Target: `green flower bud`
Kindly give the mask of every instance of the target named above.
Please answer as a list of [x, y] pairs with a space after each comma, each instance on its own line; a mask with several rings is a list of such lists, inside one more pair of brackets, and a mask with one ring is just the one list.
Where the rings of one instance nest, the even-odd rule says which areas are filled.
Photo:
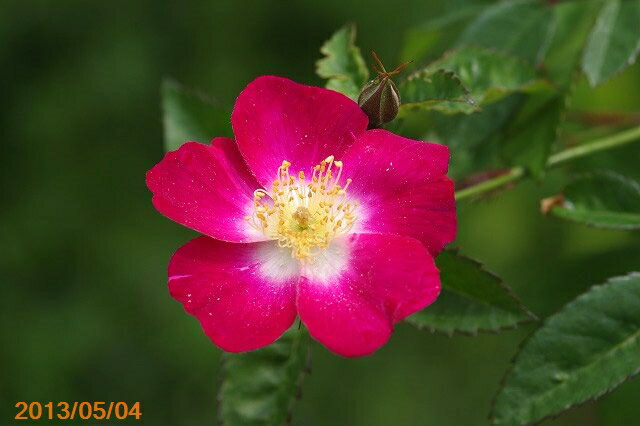
[[378, 64], [380, 68], [372, 67], [379, 74], [375, 79], [366, 84], [359, 95], [358, 103], [361, 108], [369, 118], [369, 128], [375, 128], [393, 120], [398, 114], [400, 103], [400, 96], [397, 88], [391, 77], [399, 73], [409, 62], [402, 64], [392, 71], [388, 73], [382, 63], [374, 51], [372, 55]]

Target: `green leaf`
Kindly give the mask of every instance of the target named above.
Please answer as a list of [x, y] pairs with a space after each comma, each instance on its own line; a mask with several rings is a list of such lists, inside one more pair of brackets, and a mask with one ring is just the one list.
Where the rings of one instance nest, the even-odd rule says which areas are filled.
[[445, 29], [453, 25], [458, 24], [474, 16], [488, 6], [475, 1], [471, 4], [455, 5], [443, 14], [436, 17], [423, 24], [407, 30], [405, 34], [400, 56], [401, 62], [410, 61], [417, 61], [421, 58], [440, 41], [442, 35]]
[[515, 0], [499, 2], [488, 8], [475, 19], [465, 30], [458, 41], [458, 45], [477, 45], [501, 50], [510, 53], [526, 60], [533, 64], [539, 63], [545, 54], [549, 39], [553, 32], [552, 8], [546, 5], [541, 0]]
[[294, 326], [276, 342], [260, 350], [239, 354], [224, 354], [222, 372], [223, 380], [219, 395], [219, 417], [221, 424], [231, 426], [278, 426], [289, 423], [292, 409], [297, 398], [304, 374], [307, 369], [310, 354], [307, 331]]
[[599, 171], [580, 175], [562, 191], [564, 198], [562, 203], [552, 208], [550, 212], [555, 216], [565, 219], [597, 227], [617, 229], [640, 229], [640, 183], [610, 171]]
[[555, 90], [545, 89], [528, 95], [522, 105], [505, 130], [504, 140], [502, 144], [502, 156], [510, 166], [517, 165], [525, 167], [537, 178], [541, 178], [545, 171], [546, 163], [552, 148], [558, 136], [558, 131], [563, 117], [566, 101], [564, 96], [556, 93]]
[[545, 322], [522, 346], [495, 399], [492, 417], [494, 424], [507, 425], [530, 424], [559, 413], [575, 405], [600, 396], [609, 391], [640, 371], [640, 273], [634, 273], [623, 277], [613, 278], [603, 285], [596, 286], [567, 305], [558, 313], [548, 318]]
[[[470, 149], [482, 144], [495, 135], [498, 130], [504, 126], [521, 103], [522, 97], [518, 95], [514, 95], [503, 99], [499, 101], [483, 107], [479, 113], [468, 115], [450, 115], [446, 116], [442, 115], [438, 117], [436, 130], [439, 140], [451, 148], [456, 149]], [[454, 156], [455, 152], [450, 153]]]
[[172, 151], [177, 149], [184, 143], [190, 141], [208, 143], [215, 137], [234, 137], [231, 128], [229, 111], [215, 104], [204, 96], [187, 90], [175, 81], [165, 80], [162, 87], [162, 97], [165, 151]]
[[356, 32], [356, 27], [352, 23], [343, 27], [335, 33], [328, 41], [324, 43], [320, 50], [325, 57], [317, 61], [316, 66], [316, 72], [319, 76], [328, 80], [326, 87], [341, 93], [356, 101], [363, 86], [367, 81], [369, 77], [369, 73], [365, 62], [361, 55], [360, 50], [355, 44]]
[[579, 1], [565, 2], [554, 5], [553, 12], [555, 23], [555, 30], [544, 61], [544, 67], [551, 79], [559, 85], [564, 86], [569, 85], [578, 68], [580, 57], [589, 33], [593, 26], [600, 5], [599, 1], [583, 0]]
[[479, 331], [497, 331], [507, 328], [513, 328], [523, 322], [537, 318], [525, 308], [506, 285], [498, 277], [484, 269], [483, 265], [472, 259], [461, 255], [456, 251], [448, 250], [441, 253], [435, 261], [440, 271], [443, 289], [437, 301], [425, 309], [407, 318], [408, 322], [418, 327], [451, 334], [458, 332], [475, 335]]
[[433, 110], [447, 114], [464, 113], [468, 114], [479, 111], [479, 105], [493, 103], [516, 91], [526, 91], [537, 90], [538, 86], [547, 84], [536, 79], [535, 69], [520, 59], [507, 54], [479, 47], [464, 47], [450, 52], [420, 71], [412, 75], [399, 86], [402, 104], [400, 116], [413, 109]]
[[399, 117], [414, 109], [431, 110], [449, 114], [474, 112], [478, 110], [477, 106], [469, 96], [467, 90], [454, 73], [448, 71], [424, 69], [412, 75], [398, 86], [401, 102]]
[[453, 72], [460, 80], [463, 86], [470, 90], [471, 97], [478, 104], [486, 104], [494, 102], [515, 91], [527, 90], [528, 86], [541, 83], [536, 82], [536, 71], [531, 65], [516, 57], [497, 51], [475, 46], [469, 46], [450, 51], [440, 59], [430, 64], [427, 69], [433, 71], [442, 69]]
[[640, 0], [610, 0], [603, 6], [595, 26], [589, 37], [582, 59], [582, 67], [591, 85], [595, 86], [603, 82], [635, 62], [640, 49]]
[[451, 157], [449, 173], [452, 178], [457, 180], [467, 177], [471, 174], [480, 170], [494, 169], [501, 166], [497, 160], [500, 144], [500, 139], [503, 129], [522, 102], [523, 95], [517, 93], [483, 107], [481, 112], [469, 115], [445, 115], [439, 114], [436, 118], [436, 139], [450, 147]]

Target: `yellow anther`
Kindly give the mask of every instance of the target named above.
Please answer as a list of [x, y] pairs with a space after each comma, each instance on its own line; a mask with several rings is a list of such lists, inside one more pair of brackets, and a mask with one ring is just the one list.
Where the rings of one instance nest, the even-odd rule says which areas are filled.
[[[260, 231], [267, 237], [276, 241], [279, 247], [290, 248], [292, 256], [303, 261], [313, 261], [313, 257], [322, 249], [328, 247], [332, 239], [350, 231], [356, 219], [355, 211], [357, 203], [348, 201], [347, 190], [352, 179], [347, 179], [343, 187], [340, 183], [343, 166], [343, 161], [336, 161], [334, 156], [330, 155], [312, 169], [311, 181], [306, 181], [304, 170], [292, 175], [288, 171], [292, 164], [285, 160], [277, 171], [276, 178], [273, 182], [271, 192], [260, 190], [254, 191], [254, 214], [245, 218], [249, 225]], [[260, 201], [268, 195], [271, 199], [273, 204]]]

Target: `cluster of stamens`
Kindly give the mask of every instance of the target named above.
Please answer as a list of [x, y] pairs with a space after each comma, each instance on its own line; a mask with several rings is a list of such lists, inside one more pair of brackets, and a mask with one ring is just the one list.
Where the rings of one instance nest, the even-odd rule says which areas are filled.
[[277, 241], [278, 246], [291, 249], [292, 256], [303, 261], [312, 261], [314, 255], [328, 246], [332, 239], [349, 231], [353, 226], [356, 219], [355, 212], [358, 202], [350, 202], [347, 196], [347, 189], [352, 180], [347, 178], [343, 188], [340, 183], [343, 166], [342, 161], [335, 161], [334, 156], [329, 156], [313, 169], [311, 179], [307, 180], [304, 172], [300, 171], [297, 175], [290, 175], [291, 162], [283, 161], [279, 168], [270, 193], [261, 189], [254, 191], [254, 211], [252, 216], [245, 217], [246, 222], [269, 238]]

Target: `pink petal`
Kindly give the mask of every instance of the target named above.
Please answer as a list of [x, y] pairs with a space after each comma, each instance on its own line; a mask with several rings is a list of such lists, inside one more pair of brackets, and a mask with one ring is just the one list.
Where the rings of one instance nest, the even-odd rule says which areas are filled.
[[224, 242], [205, 237], [199, 237], [186, 244], [175, 253], [169, 264], [169, 287], [171, 295], [183, 305], [185, 310], [199, 320], [205, 332], [215, 345], [229, 352], [238, 352], [258, 349], [273, 342], [291, 326], [296, 316], [295, 295], [299, 272], [285, 265], [280, 271], [289, 271], [277, 278], [265, 273], [265, 261], [271, 261], [262, 254], [279, 250], [272, 242], [241, 244]]
[[366, 130], [368, 119], [355, 102], [336, 92], [320, 88], [302, 85], [287, 79], [275, 77], [260, 77], [249, 84], [237, 99], [232, 116], [232, 122], [235, 136], [243, 156], [260, 183], [269, 189], [275, 177], [279, 166], [286, 160], [292, 163], [292, 170], [296, 172], [302, 170], [306, 173], [315, 165], [331, 154], [339, 158], [353, 142], [355, 138]]
[[344, 177], [354, 179], [347, 192], [360, 202], [356, 232], [387, 233], [410, 236], [419, 240], [427, 247], [433, 256], [437, 255], [445, 246], [456, 238], [456, 209], [454, 195], [454, 185], [446, 176], [449, 158], [449, 152], [446, 146], [407, 139], [383, 130], [370, 130], [360, 137], [344, 156]]
[[331, 258], [333, 264], [343, 264], [343, 268], [332, 269], [322, 265], [313, 264], [304, 272], [298, 287], [298, 313], [312, 336], [332, 351], [346, 357], [362, 356], [372, 353], [385, 343], [391, 335], [394, 324], [411, 314], [424, 308], [436, 300], [440, 290], [439, 273], [430, 254], [418, 240], [404, 236], [365, 234], [353, 234], [339, 241], [343, 246], [340, 250], [346, 258], [341, 262]]
[[260, 187], [246, 166], [233, 140], [222, 138], [213, 139], [210, 146], [192, 142], [184, 144], [176, 151], [167, 153], [162, 161], [147, 173], [147, 185], [153, 194], [153, 205], [163, 214], [169, 218], [194, 230], [218, 239], [235, 242], [261, 241], [265, 239], [263, 235], [248, 225], [244, 217], [251, 214], [253, 207], [253, 191]]

